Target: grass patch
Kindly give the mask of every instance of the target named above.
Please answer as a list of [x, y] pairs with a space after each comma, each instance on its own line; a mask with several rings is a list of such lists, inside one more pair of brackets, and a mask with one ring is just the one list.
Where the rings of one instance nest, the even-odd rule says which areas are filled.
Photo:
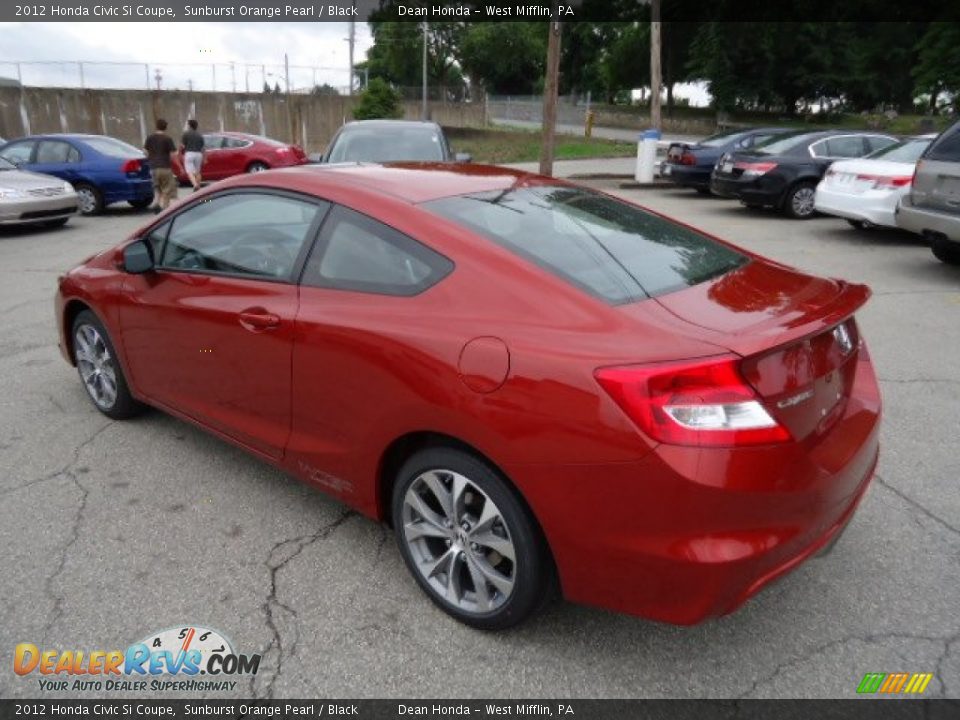
[[[454, 151], [472, 154], [474, 162], [496, 164], [537, 161], [539, 157], [541, 144], [541, 133], [537, 131], [466, 128], [443, 128]], [[636, 145], [632, 143], [596, 138], [587, 139], [582, 137], [563, 135], [556, 135], [555, 160], [589, 158], [628, 157], [636, 155]]]

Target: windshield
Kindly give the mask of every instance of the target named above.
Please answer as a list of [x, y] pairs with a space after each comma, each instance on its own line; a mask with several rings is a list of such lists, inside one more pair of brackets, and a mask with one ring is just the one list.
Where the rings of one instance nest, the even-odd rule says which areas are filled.
[[883, 148], [867, 156], [870, 159], [880, 159], [891, 162], [911, 163], [912, 164], [917, 162], [922, 154], [931, 143], [933, 139], [909, 139]]
[[745, 256], [690, 229], [618, 200], [577, 187], [543, 186], [448, 197], [424, 203], [423, 207], [475, 231], [503, 247], [549, 271], [575, 286], [613, 305], [645, 299], [697, 284], [725, 273], [748, 262]]
[[91, 147], [99, 153], [110, 157], [121, 158], [141, 158], [146, 156], [141, 150], [121, 141], [112, 138], [104, 137], [82, 138], [82, 142]]
[[784, 135], [778, 135], [774, 138], [761, 143], [754, 147], [753, 151], [762, 154], [778, 155], [788, 152], [799, 145], [803, 144], [813, 138], [814, 135], [805, 131], [801, 131]]
[[16, 166], [8, 161], [0, 157], [0, 170], [15, 170]]
[[384, 128], [361, 128], [344, 130], [336, 141], [328, 159], [330, 163], [346, 162], [444, 161], [443, 140], [436, 128]]

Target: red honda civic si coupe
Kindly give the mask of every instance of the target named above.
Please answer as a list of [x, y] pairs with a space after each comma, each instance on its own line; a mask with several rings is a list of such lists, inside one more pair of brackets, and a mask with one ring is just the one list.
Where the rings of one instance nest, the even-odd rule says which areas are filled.
[[98, 409], [112, 418], [129, 417], [147, 404], [190, 421], [277, 465], [377, 520], [391, 522], [409, 571], [434, 603], [464, 623], [488, 629], [505, 628], [532, 615], [557, 585], [567, 599], [685, 625], [728, 613], [765, 585], [829, 544], [846, 525], [870, 482], [877, 458], [881, 400], [872, 365], [853, 316], [870, 295], [865, 286], [809, 276], [751, 254], [648, 210], [582, 187], [498, 167], [447, 165], [302, 166], [226, 180], [173, 207], [125, 241], [62, 276], [56, 302], [61, 347]]

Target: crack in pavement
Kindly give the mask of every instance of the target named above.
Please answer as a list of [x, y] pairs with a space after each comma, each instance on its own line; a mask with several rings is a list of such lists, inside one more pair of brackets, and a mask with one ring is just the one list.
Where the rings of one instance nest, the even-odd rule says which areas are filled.
[[903, 633], [891, 632], [887, 633], [856, 635], [847, 636], [821, 644], [798, 656], [777, 664], [771, 673], [754, 681], [744, 692], [736, 696], [737, 700], [747, 699], [763, 685], [770, 683], [790, 667], [798, 665], [818, 655], [836, 647], [840, 647], [850, 642], [859, 641], [865, 643], [877, 643], [892, 639], [901, 640], [910, 640], [944, 644], [944, 649], [935, 663], [937, 671], [934, 676], [938, 679], [945, 696], [946, 686], [939, 672], [950, 650], [952, 644], [960, 640], [960, 632], [950, 636], [944, 637], [914, 635]]
[[62, 617], [64, 600], [63, 594], [54, 591], [54, 585], [65, 569], [68, 556], [71, 549], [79, 538], [81, 526], [84, 520], [89, 494], [88, 488], [81, 483], [73, 467], [79, 462], [82, 452], [94, 442], [109, 428], [113, 426], [115, 422], [111, 421], [103, 425], [86, 440], [79, 444], [75, 449], [73, 459], [58, 472], [29, 484], [34, 485], [46, 479], [52, 479], [61, 475], [68, 477], [80, 492], [80, 501], [71, 528], [70, 534], [67, 541], [61, 549], [59, 560], [53, 571], [44, 581], [44, 594], [54, 602], [51, 616], [44, 627], [43, 637], [46, 641], [55, 625]]
[[942, 378], [921, 378], [909, 379], [887, 378], [878, 378], [880, 382], [884, 383], [901, 384], [921, 384], [926, 383], [949, 384], [960, 384], [960, 379]]
[[881, 475], [875, 474], [874, 478], [880, 485], [944, 528], [956, 535], [960, 536], [960, 528], [955, 527], [951, 524], [931, 511], [919, 502], [902, 491], [898, 489], [885, 480]]
[[281, 674], [284, 656], [293, 653], [299, 640], [299, 631], [295, 632], [293, 641], [285, 648], [277, 625], [275, 611], [279, 609], [289, 614], [295, 620], [298, 616], [297, 611], [279, 600], [277, 582], [279, 572], [291, 561], [302, 553], [304, 549], [321, 540], [325, 539], [348, 520], [358, 514], [352, 510], [346, 510], [334, 520], [320, 527], [313, 533], [283, 540], [275, 544], [268, 554], [265, 564], [270, 572], [270, 592], [261, 607], [266, 617], [266, 625], [274, 636], [262, 654], [264, 658], [273, 651], [276, 650], [276, 664], [272, 675], [267, 681], [265, 692], [262, 698], [256, 691], [256, 679], [263, 676], [251, 675], [251, 696], [258, 699], [273, 699], [273, 686]]

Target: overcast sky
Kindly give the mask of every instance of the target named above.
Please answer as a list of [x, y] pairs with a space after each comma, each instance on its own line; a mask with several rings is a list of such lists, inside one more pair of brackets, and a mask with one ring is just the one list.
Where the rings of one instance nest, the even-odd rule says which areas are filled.
[[[161, 23], [77, 23], [0, 23], [0, 76], [16, 78], [15, 61], [20, 61], [24, 85], [80, 86], [79, 70], [76, 65], [29, 65], [26, 61], [102, 61], [132, 63], [124, 66], [84, 65], [84, 76], [87, 87], [144, 87], [146, 80], [143, 63], [150, 64], [151, 86], [156, 86], [155, 71], [160, 69], [162, 87], [187, 89], [189, 80], [197, 90], [210, 90], [214, 81], [211, 65], [216, 63], [216, 88], [230, 91], [234, 83], [228, 63], [234, 62], [237, 91], [246, 89], [248, 66], [250, 90], [260, 91], [263, 84], [261, 65], [266, 65], [267, 80], [272, 85], [279, 80], [282, 87], [284, 53], [288, 53], [291, 65], [318, 69], [291, 69], [292, 88], [311, 87], [314, 81], [341, 87], [348, 85], [349, 52], [348, 47], [349, 23], [235, 23], [231, 22]], [[362, 61], [372, 41], [366, 23], [356, 23], [355, 61]]]

